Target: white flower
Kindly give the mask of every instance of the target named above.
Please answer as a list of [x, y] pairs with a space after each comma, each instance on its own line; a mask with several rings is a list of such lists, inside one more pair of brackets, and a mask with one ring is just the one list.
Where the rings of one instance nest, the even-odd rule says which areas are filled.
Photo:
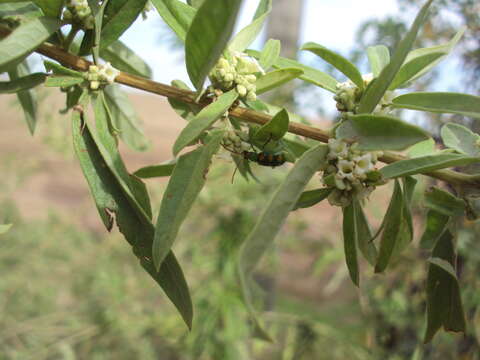
[[111, 62], [108, 62], [101, 66], [101, 67], [99, 71], [99, 75], [103, 78], [101, 79], [104, 80], [110, 84], [114, 82], [115, 78], [120, 74], [120, 71], [114, 68], [110, 63]]
[[329, 152], [327, 156], [327, 159], [332, 160], [339, 158], [345, 158], [348, 154], [348, 148], [347, 144], [343, 141], [331, 138], [328, 141]]

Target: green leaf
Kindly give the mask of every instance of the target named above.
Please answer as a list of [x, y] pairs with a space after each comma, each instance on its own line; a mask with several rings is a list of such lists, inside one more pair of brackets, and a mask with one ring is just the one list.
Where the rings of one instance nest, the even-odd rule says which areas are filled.
[[384, 228], [381, 240], [377, 262], [375, 269], [375, 273], [379, 273], [385, 271], [390, 261], [396, 246], [398, 239], [402, 235], [400, 231], [402, 222], [403, 202], [404, 201], [401, 187], [398, 180], [395, 180], [395, 188], [388, 208], [384, 220]]
[[84, 83], [85, 79], [77, 77], [67, 76], [60, 76], [55, 75], [51, 76], [46, 77], [45, 87], [68, 87], [79, 84]]
[[152, 71], [150, 67], [146, 62], [123, 43], [120, 41], [115, 41], [109, 47], [100, 49], [100, 56], [105, 60], [111, 63], [113, 67], [121, 71], [140, 76], [148, 78], [152, 78]]
[[[272, 67], [280, 69], [283, 68], [297, 68], [303, 70], [304, 74], [299, 77], [301, 79], [336, 94], [336, 86], [338, 82], [331, 76], [323, 72], [311, 67], [302, 64], [296, 61], [287, 58], [279, 57]], [[254, 50], [246, 50], [247, 54], [256, 58], [259, 59], [262, 53]]]
[[437, 241], [444, 231], [450, 219], [450, 217], [434, 210], [435, 209], [429, 209], [426, 215], [426, 221], [425, 229], [420, 240], [420, 246], [422, 249], [426, 249], [430, 250], [434, 247]]
[[[37, 119], [37, 101], [35, 92], [32, 90], [26, 90], [17, 92], [17, 97], [22, 108], [24, 113], [25, 120], [29, 129], [31, 134], [34, 135]], [[11, 81], [15, 81], [18, 79], [28, 75], [30, 72], [27, 61], [23, 61], [15, 68], [9, 71], [9, 76]]]
[[410, 81], [414, 81], [416, 79], [420, 77], [429, 71], [441, 61], [452, 51], [454, 47], [462, 37], [466, 29], [465, 27], [462, 27], [449, 42], [441, 45], [438, 45], [426, 48], [421, 48], [413, 50], [409, 53], [405, 60], [405, 63], [409, 62], [414, 59], [420, 57], [430, 54], [436, 53], [440, 53], [443, 55], [437, 59], [433, 62], [427, 66], [419, 73], [414, 76]]
[[101, 37], [101, 42], [100, 44], [101, 48], [105, 48], [109, 46], [119, 38], [133, 23], [145, 7], [146, 1], [148, 0], [113, 0], [108, 3], [105, 10], [105, 15], [102, 26]]
[[46, 40], [61, 26], [59, 20], [44, 17], [40, 17], [27, 22], [19, 26], [8, 36], [0, 40], [0, 72], [6, 71], [13, 66], [17, 64], [21, 61], [37, 48], [41, 44]]
[[471, 156], [480, 156], [480, 136], [474, 133], [469, 129], [459, 124], [453, 123], [448, 123], [443, 126], [441, 130], [441, 136], [443, 141], [446, 146], [455, 150], [463, 154]]
[[239, 94], [234, 90], [233, 90], [221, 95], [218, 99], [204, 108], [190, 121], [189, 121], [176, 140], [173, 147], [173, 152], [175, 156], [185, 147], [200, 137], [203, 133], [207, 129], [226, 112], [237, 98]]
[[[178, 100], [172, 98], [168, 98], [168, 102], [177, 114], [187, 121], [191, 121], [195, 116], [202, 108], [198, 105], [192, 104], [188, 104]], [[172, 86], [185, 90], [192, 91], [183, 81], [179, 80], [174, 80], [171, 82]]]
[[224, 0], [219, 2], [218, 0], [206, 0], [198, 10], [186, 35], [185, 48], [185, 58], [188, 74], [192, 83], [198, 91], [201, 89], [208, 74], [219, 58], [226, 46], [233, 31], [238, 12], [241, 4], [240, 0]]
[[173, 253], [169, 254], [158, 273], [153, 266], [151, 248], [153, 241], [154, 227], [146, 214], [137, 210], [136, 200], [131, 198], [131, 190], [127, 191], [122, 187], [100, 152], [87, 123], [84, 123], [78, 112], [74, 111], [72, 120], [73, 124], [73, 134], [75, 150], [95, 201], [100, 215], [108, 230], [112, 229], [114, 214], [118, 226], [128, 242], [132, 245], [135, 255], [139, 257], [142, 266], [162, 288], [181, 314], [187, 325], [191, 328], [192, 320], [192, 304], [188, 288], [182, 271]]
[[234, 51], [242, 52], [255, 40], [262, 29], [265, 22], [271, 10], [272, 6], [272, 0], [262, 0], [259, 5], [253, 19], [252, 23], [251, 23], [240, 31], [231, 41], [228, 46], [229, 50]]
[[134, 175], [141, 178], [149, 178], [162, 177], [171, 176], [172, 173], [176, 165], [176, 163], [168, 163], [159, 165], [152, 166], [148, 166], [141, 168], [134, 172]]
[[357, 245], [360, 250], [365, 258], [372, 266], [375, 265], [377, 258], [377, 251], [375, 246], [372, 240], [373, 237], [370, 226], [361, 205], [357, 200], [353, 202], [356, 222], [357, 238]]
[[430, 6], [433, 0], [428, 0], [417, 15], [413, 24], [409, 31], [400, 42], [389, 64], [385, 67], [372, 85], [368, 87], [359, 104], [358, 113], [371, 113], [375, 108], [391, 84], [402, 65], [410, 50], [417, 36], [419, 30], [426, 18]]
[[401, 68], [400, 68], [388, 89], [393, 90], [407, 85], [413, 78], [418, 78], [418, 74], [422, 73], [424, 69], [433, 63], [435, 63], [439, 58], [444, 57], [444, 53], [432, 53], [417, 57], [403, 64]]
[[105, 99], [109, 109], [111, 111], [114, 127], [120, 131], [119, 136], [124, 142], [134, 150], [143, 151], [147, 150], [150, 146], [150, 142], [145, 136], [144, 132], [141, 126], [141, 122], [133, 106], [130, 102], [126, 94], [116, 85], [111, 85], [106, 87], [104, 91], [105, 95]]
[[432, 253], [432, 258], [428, 261], [430, 262], [427, 279], [427, 328], [425, 333], [424, 342], [427, 343], [431, 341], [439, 329], [443, 326], [446, 331], [461, 332], [465, 332], [466, 328], [466, 322], [460, 292], [459, 284], [456, 276], [455, 265], [455, 254], [452, 235], [447, 229], [438, 240], [436, 245]]
[[62, 75], [74, 77], [83, 78], [83, 73], [78, 71], [73, 70], [65, 67], [59, 64], [55, 63], [51, 61], [46, 60], [45, 59], [44, 64], [46, 71], [50, 71], [57, 75]]
[[258, 95], [264, 93], [282, 85], [296, 78], [297, 78], [303, 74], [303, 70], [296, 68], [282, 68], [268, 73], [262, 76], [255, 82], [256, 88], [256, 92]]
[[480, 119], [480, 97], [466, 94], [443, 92], [414, 92], [407, 94], [398, 96], [392, 100], [392, 106], [396, 108], [402, 108], [423, 111], [438, 113], [450, 113], [457, 114], [478, 119]]
[[286, 148], [297, 157], [297, 158], [302, 156], [308, 150], [313, 147], [307, 143], [303, 141], [295, 140], [287, 138], [283, 138], [282, 140], [285, 145]]
[[436, 151], [435, 146], [435, 142], [432, 137], [428, 139], [420, 142], [419, 142], [408, 149], [408, 155], [410, 158], [414, 158], [429, 155], [433, 155]]
[[337, 69], [341, 72], [362, 90], [364, 86], [364, 82], [361, 74], [355, 65], [350, 62], [349, 60], [338, 54], [328, 49], [321, 45], [312, 42], [308, 42], [302, 46], [301, 50], [306, 50], [311, 52], [315, 54]]
[[27, 75], [8, 82], [0, 82], [0, 93], [16, 93], [22, 91], [28, 90], [37, 86], [41, 84], [45, 81], [46, 75], [42, 73], [32, 73], [34, 74]]
[[328, 147], [324, 145], [319, 145], [307, 151], [296, 163], [285, 179], [272, 196], [266, 207], [263, 211], [254, 227], [240, 248], [239, 259], [239, 273], [244, 299], [258, 329], [261, 329], [255, 317], [255, 313], [251, 291], [251, 276], [256, 266], [264, 254], [271, 246], [275, 237], [280, 230], [289, 213], [294, 207], [298, 200], [303, 190], [309, 181], [325, 161], [325, 158], [328, 151]]
[[383, 45], [378, 45], [376, 46], [372, 46], [367, 48], [367, 53], [372, 73], [373, 73], [374, 77], [378, 77], [383, 69], [389, 64], [390, 60], [390, 56], [389, 51], [387, 47]]
[[437, 212], [450, 217], [463, 215], [465, 211], [465, 203], [463, 199], [458, 198], [452, 194], [437, 187], [432, 187], [426, 192], [425, 197], [425, 206], [436, 211]]
[[253, 135], [253, 139], [259, 141], [268, 141], [272, 140], [277, 141], [284, 137], [288, 130], [289, 123], [289, 119], [288, 112], [284, 109], [275, 114], [272, 119], [265, 124], [260, 127]]
[[4, 234], [9, 231], [9, 230], [12, 226], [12, 224], [0, 224], [0, 235]]
[[0, 4], [0, 20], [7, 20], [11, 19], [14, 20], [18, 20], [21, 22], [29, 20], [40, 17], [44, 15], [43, 11], [36, 5], [29, 1], [23, 1], [19, 2], [9, 2]]
[[56, 18], [60, 18], [61, 11], [63, 7], [64, 0], [33, 0], [33, 1], [37, 6], [41, 8], [43, 12], [46, 16]]
[[359, 286], [359, 269], [357, 255], [358, 232], [357, 227], [357, 218], [355, 212], [355, 206], [352, 202], [351, 204], [344, 208], [343, 209], [343, 227], [344, 249], [345, 257], [351, 280], [357, 286]]
[[313, 206], [317, 204], [327, 198], [333, 190], [333, 188], [322, 188], [303, 192], [295, 205], [292, 210], [292, 211], [296, 210], [300, 208], [308, 208]]
[[[187, 32], [195, 16], [196, 12], [195, 8], [192, 7], [178, 0], [150, 0], [156, 8], [158, 12], [167, 25], [175, 32], [182, 42], [185, 42]], [[194, 7], [198, 8], [197, 6]]]
[[455, 166], [460, 166], [475, 163], [480, 161], [480, 157], [469, 157], [464, 155], [458, 154], [440, 153], [442, 154], [424, 156], [395, 162], [380, 169], [380, 171], [385, 179], [399, 177], [423, 173], [427, 173], [432, 171]]
[[219, 149], [224, 133], [223, 131], [215, 131], [207, 144], [202, 146], [191, 152], [180, 156], [176, 164], [165, 192], [162, 199], [160, 210], [157, 221], [153, 247], [153, 258], [155, 266], [158, 270], [172, 246], [180, 228], [188, 213], [205, 183], [206, 177], [211, 161], [212, 157]]
[[413, 239], [414, 233], [413, 221], [411, 211], [411, 204], [414, 190], [417, 180], [409, 176], [402, 178], [403, 186], [403, 199], [402, 220], [399, 232], [399, 235], [395, 245], [394, 252], [394, 256], [398, 255], [411, 243]]
[[281, 44], [279, 40], [269, 39], [265, 45], [263, 50], [260, 55], [259, 62], [260, 66], [265, 70], [268, 70], [277, 60], [280, 54], [281, 48]]
[[349, 120], [342, 123], [336, 130], [337, 139], [348, 139], [359, 143], [359, 149], [366, 150], [402, 150], [422, 140], [428, 139], [428, 135], [424, 130], [417, 126], [405, 122], [395, 117], [380, 115], [355, 115], [349, 116]]

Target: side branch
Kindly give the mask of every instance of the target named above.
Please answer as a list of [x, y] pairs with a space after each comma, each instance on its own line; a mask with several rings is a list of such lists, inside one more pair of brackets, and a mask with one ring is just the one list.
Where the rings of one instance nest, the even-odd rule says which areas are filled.
[[[190, 91], [167, 85], [124, 72], [120, 72], [115, 81], [124, 85], [177, 100], [186, 103], [205, 106], [205, 104], [195, 102], [195, 93]], [[92, 63], [82, 58], [67, 52], [57, 46], [48, 43], [44, 43], [35, 51], [38, 53], [57, 61], [63, 65], [79, 71], [87, 71], [89, 67]], [[480, 179], [478, 176], [465, 174], [449, 170], [439, 170], [423, 174], [445, 181], [453, 185], [463, 185], [467, 184], [480, 186]], [[294, 122], [290, 122], [289, 127], [289, 132], [294, 134], [326, 143], [330, 137], [327, 131], [317, 128]], [[229, 111], [232, 116], [242, 121], [261, 125], [267, 123], [272, 117], [268, 115], [242, 107], [236, 107]], [[406, 159], [406, 157], [396, 153], [386, 151], [380, 160], [385, 163], [391, 163]], [[0, 36], [3, 37], [9, 34], [8, 30], [0, 27]]]

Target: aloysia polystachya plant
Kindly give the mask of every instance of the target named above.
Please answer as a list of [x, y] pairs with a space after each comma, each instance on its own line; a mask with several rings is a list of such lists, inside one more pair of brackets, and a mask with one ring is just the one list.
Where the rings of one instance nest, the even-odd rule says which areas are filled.
[[[118, 39], [146, 9], [147, 1], [41, 0], [3, 2], [0, 6], [0, 71], [8, 73], [9, 81], [0, 82], [1, 93], [16, 93], [24, 111], [27, 124], [33, 135], [37, 119], [34, 87], [40, 86], [59, 87], [66, 97], [66, 109], [72, 113], [72, 135], [77, 156], [102, 220], [108, 230], [116, 223], [143, 267], [160, 286], [179, 311], [188, 326], [192, 324], [193, 313], [189, 290], [181, 268], [171, 249], [179, 230], [207, 179], [209, 168], [219, 152], [230, 156], [239, 174], [247, 179], [255, 179], [252, 164], [274, 168], [288, 162], [293, 164], [240, 249], [238, 271], [244, 297], [259, 334], [268, 337], [254, 315], [257, 296], [252, 287], [252, 274], [291, 211], [312, 206], [324, 200], [342, 209], [345, 259], [353, 284], [360, 286], [359, 258], [363, 256], [378, 274], [384, 272], [392, 261], [412, 242], [414, 229], [410, 207], [416, 182], [412, 175], [425, 174], [448, 182], [450, 191], [435, 187], [425, 194], [425, 203], [429, 210], [420, 245], [431, 251], [427, 280], [427, 328], [424, 341], [430, 341], [439, 328], [460, 332], [466, 329], [456, 271], [455, 250], [455, 220], [464, 216], [475, 220], [478, 216], [480, 175], [444, 169], [480, 162], [480, 136], [457, 124], [445, 124], [441, 133], [445, 149], [435, 150], [432, 139], [425, 131], [398, 118], [396, 109], [457, 114], [480, 120], [480, 98], [472, 95], [442, 92], [398, 93], [445, 58], [462, 35], [462, 30], [447, 44], [411, 50], [433, 0], [428, 0], [393, 54], [383, 44], [368, 48], [365, 55], [370, 62], [371, 74], [362, 74], [349, 60], [319, 44], [308, 42], [301, 49], [313, 53], [340, 71], [348, 80], [341, 83], [328, 74], [290, 59], [279, 57], [281, 42], [270, 39], [261, 52], [248, 48], [258, 35], [271, 10], [272, 0], [261, 0], [251, 23], [234, 36], [233, 31], [241, 4], [241, 0], [207, 1], [151, 0], [162, 18], [185, 45], [186, 68], [194, 89], [177, 80], [169, 86], [150, 81], [151, 69], [141, 58]], [[165, 164], [150, 166], [129, 174], [118, 151], [118, 139], [138, 150], [144, 150], [148, 145], [133, 108], [115, 82], [167, 96], [171, 105], [187, 122], [173, 145], [174, 160]], [[258, 96], [297, 78], [320, 87], [333, 94], [341, 120], [330, 132], [295, 122], [297, 116], [263, 101]], [[371, 193], [388, 182], [394, 183], [391, 200], [380, 228], [374, 234], [362, 209]], [[140, 178], [170, 176], [157, 219], [153, 219], [148, 192]], [[30, 73], [26, 57], [37, 51], [57, 62], [45, 61], [45, 72]], [[305, 186], [316, 176], [318, 189], [304, 191]], [[293, 134], [327, 143], [314, 145]], [[405, 157], [393, 152], [409, 149], [412, 157]], [[93, 64], [81, 57], [93, 55]], [[379, 161], [389, 164], [379, 168]], [[92, 112], [95, 122], [87, 118]]]

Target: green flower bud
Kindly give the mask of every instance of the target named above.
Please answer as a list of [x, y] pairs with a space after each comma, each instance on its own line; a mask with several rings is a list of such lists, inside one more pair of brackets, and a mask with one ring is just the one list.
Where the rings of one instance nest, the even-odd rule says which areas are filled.
[[246, 96], [247, 92], [247, 89], [242, 85], [237, 85], [236, 89], [239, 95], [242, 97]]

